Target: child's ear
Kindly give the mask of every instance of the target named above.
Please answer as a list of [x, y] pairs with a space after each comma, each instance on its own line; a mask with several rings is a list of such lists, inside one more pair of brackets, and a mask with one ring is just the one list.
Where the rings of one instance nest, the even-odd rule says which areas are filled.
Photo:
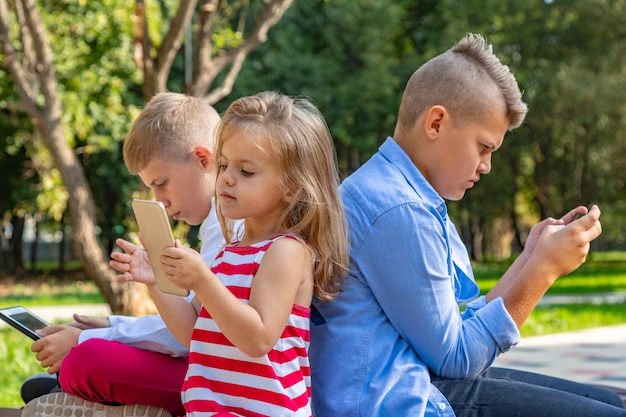
[[283, 196], [283, 200], [288, 203], [291, 203], [295, 199], [299, 197], [299, 192], [290, 191], [286, 191]]
[[424, 129], [426, 134], [429, 139], [434, 139], [438, 137], [440, 132], [441, 127], [445, 120], [448, 116], [447, 110], [442, 105], [436, 105], [431, 107], [427, 110], [426, 115], [424, 122]]
[[193, 157], [197, 159], [201, 163], [203, 168], [207, 171], [211, 171], [214, 166], [214, 162], [213, 153], [211, 149], [205, 146], [199, 145], [194, 147], [192, 151]]

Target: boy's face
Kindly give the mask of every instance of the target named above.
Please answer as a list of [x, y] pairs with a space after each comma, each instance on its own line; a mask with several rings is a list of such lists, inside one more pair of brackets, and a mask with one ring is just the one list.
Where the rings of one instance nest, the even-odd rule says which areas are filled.
[[142, 181], [153, 191], [155, 199], [163, 203], [171, 217], [176, 220], [182, 220], [191, 225], [198, 225], [207, 217], [211, 207], [211, 199], [214, 195], [215, 185], [215, 170], [211, 151], [203, 147], [198, 147], [193, 150], [193, 155], [184, 163], [177, 163], [169, 162], [159, 158], [153, 160], [138, 174]]
[[431, 160], [430, 168], [426, 177], [438, 193], [445, 199], [454, 201], [459, 200], [463, 197], [467, 189], [472, 188], [479, 180], [481, 174], [488, 174], [491, 170], [491, 156], [501, 145], [509, 125], [509, 120], [505, 113], [492, 111], [487, 121], [468, 124], [458, 128], [453, 126], [449, 117], [442, 122]]

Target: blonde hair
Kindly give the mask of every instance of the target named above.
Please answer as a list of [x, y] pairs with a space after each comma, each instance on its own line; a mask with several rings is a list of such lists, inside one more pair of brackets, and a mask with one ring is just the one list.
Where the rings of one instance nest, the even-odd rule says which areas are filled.
[[483, 37], [476, 34], [468, 34], [452, 48], [427, 62], [414, 72], [407, 84], [402, 100], [398, 116], [398, 127], [403, 130], [409, 130], [426, 109], [436, 105], [441, 105], [447, 109], [457, 126], [473, 122], [480, 122], [489, 117], [494, 105], [506, 105], [506, 112], [508, 116], [510, 130], [520, 126], [527, 112], [527, 106], [522, 100], [522, 94], [515, 78], [507, 66], [501, 63]]
[[[263, 92], [256, 95], [241, 98], [232, 103], [223, 115], [218, 128], [215, 155], [217, 166], [221, 165], [222, 154], [221, 149], [225, 141], [234, 134], [263, 139], [269, 143], [268, 151], [275, 159], [281, 174], [279, 185], [282, 191], [293, 193], [293, 198], [287, 205], [279, 221], [280, 232], [294, 234], [306, 241], [314, 256], [315, 261], [314, 270], [315, 293], [321, 300], [330, 300], [338, 294], [341, 281], [348, 268], [348, 239], [347, 224], [338, 193], [339, 178], [334, 147], [325, 119], [316, 107], [306, 99], [289, 97], [275, 92]], [[232, 230], [218, 208], [218, 215], [227, 241], [231, 241]]]
[[194, 147], [202, 144], [212, 149], [215, 141], [215, 132], [219, 119], [219, 115], [213, 107], [197, 98], [184, 94], [178, 93], [164, 92], [156, 95], [148, 102], [129, 130], [123, 146], [123, 155], [126, 166], [131, 174], [136, 174], [145, 168], [153, 159], [161, 159], [176, 163], [183, 163], [187, 161]]

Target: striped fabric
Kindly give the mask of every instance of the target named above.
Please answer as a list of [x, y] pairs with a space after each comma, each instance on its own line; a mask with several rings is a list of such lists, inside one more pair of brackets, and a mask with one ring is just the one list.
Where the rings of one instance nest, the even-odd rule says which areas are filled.
[[[287, 324], [281, 336], [271, 351], [263, 357], [255, 358], [246, 355], [228, 341], [206, 310], [202, 308], [192, 335], [190, 350], [189, 367], [183, 387], [182, 398], [188, 416], [198, 417], [211, 416], [301, 416], [308, 417], [312, 415], [310, 405], [310, 374], [308, 357], [310, 308], [294, 305]], [[212, 270], [229, 289], [235, 295], [244, 303], [248, 303], [253, 278], [266, 251], [274, 241], [283, 237], [296, 238], [291, 236], [279, 236], [269, 240], [245, 247], [227, 246], [217, 257]]]

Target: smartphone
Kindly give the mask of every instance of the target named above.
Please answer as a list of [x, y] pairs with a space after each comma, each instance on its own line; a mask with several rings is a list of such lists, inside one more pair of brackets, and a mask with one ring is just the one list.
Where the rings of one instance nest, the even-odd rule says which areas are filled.
[[135, 199], [132, 203], [132, 207], [142, 236], [142, 240], [144, 247], [147, 251], [151, 266], [153, 270], [158, 288], [163, 292], [181, 296], [187, 296], [190, 292], [183, 288], [177, 286], [166, 277], [159, 259], [162, 253], [165, 248], [174, 246], [175, 242], [170, 223], [165, 207], [161, 202], [150, 200], [143, 200]]
[[35, 331], [45, 327], [50, 326], [50, 324], [24, 307], [20, 306], [13, 306], [15, 307], [0, 308], [0, 318], [13, 327], [32, 339], [37, 340], [41, 338]]

